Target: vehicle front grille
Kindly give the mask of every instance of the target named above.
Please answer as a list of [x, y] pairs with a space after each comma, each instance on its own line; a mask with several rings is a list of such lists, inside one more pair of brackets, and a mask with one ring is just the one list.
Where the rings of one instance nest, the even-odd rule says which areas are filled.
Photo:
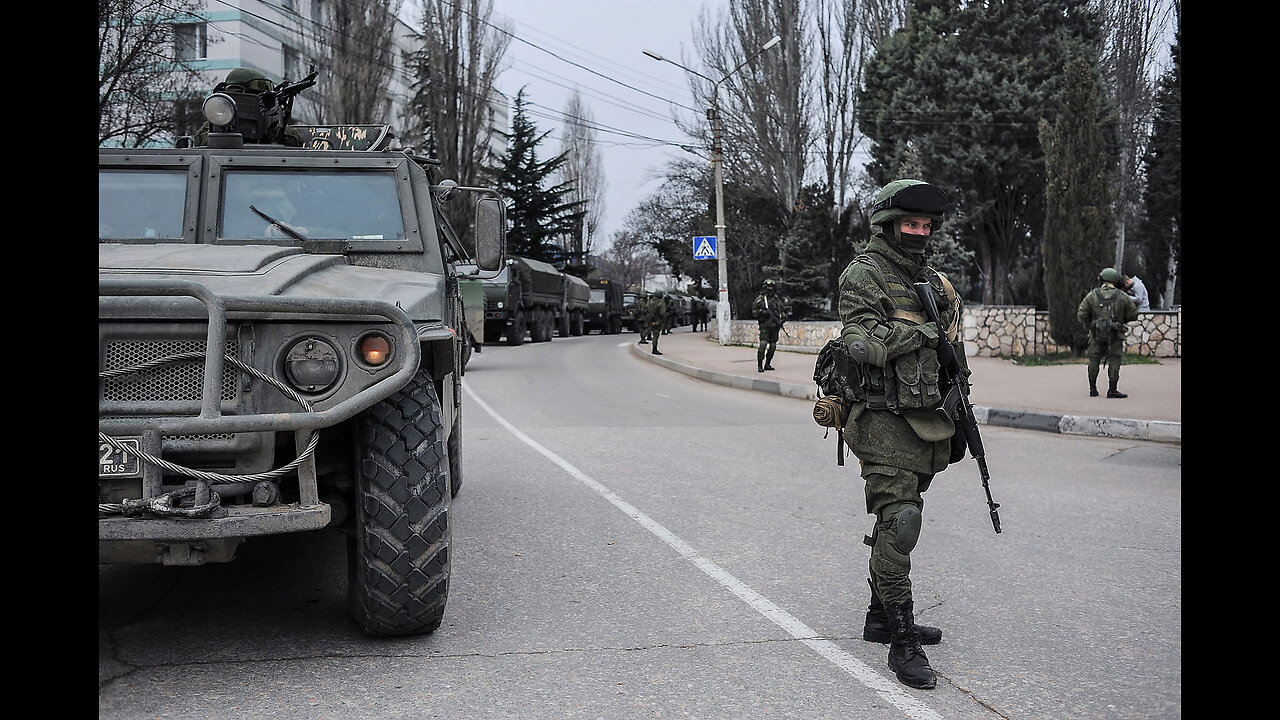
[[[167, 357], [183, 353], [197, 352], [201, 354], [201, 359], [179, 361], [139, 373], [132, 373], [103, 379], [103, 399], [111, 402], [200, 401], [202, 396], [205, 340], [118, 340], [105, 343], [102, 369], [106, 371], [138, 366]], [[223, 368], [221, 383], [221, 400], [234, 400], [236, 396], [238, 373], [234, 366], [227, 364]], [[226, 344], [226, 353], [238, 358], [238, 342], [232, 341]]]

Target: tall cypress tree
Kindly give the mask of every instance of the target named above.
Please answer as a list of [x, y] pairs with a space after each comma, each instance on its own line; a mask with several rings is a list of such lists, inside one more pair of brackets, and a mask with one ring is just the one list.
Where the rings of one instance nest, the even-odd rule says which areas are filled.
[[1156, 98], [1156, 110], [1152, 133], [1144, 161], [1147, 183], [1144, 195], [1145, 218], [1140, 234], [1145, 251], [1146, 265], [1150, 273], [1147, 283], [1153, 302], [1161, 309], [1169, 309], [1177, 302], [1181, 260], [1181, 99], [1180, 18], [1179, 14], [1171, 50], [1172, 66], [1160, 80]]
[[831, 190], [815, 185], [807, 185], [802, 190], [792, 216], [792, 223], [778, 243], [778, 265], [767, 267], [766, 271], [777, 276], [779, 295], [787, 299], [791, 317], [798, 319], [836, 319], [827, 306], [827, 262], [820, 239], [831, 237], [834, 231], [830, 208], [835, 204]]
[[1095, 284], [1098, 273], [1111, 263], [1115, 222], [1108, 185], [1109, 163], [1099, 115], [1099, 86], [1088, 63], [1076, 60], [1066, 66], [1066, 86], [1055, 123], [1041, 121], [1040, 138], [1044, 148], [1046, 177], [1046, 218], [1042, 250], [1051, 335], [1055, 342], [1070, 347], [1073, 355], [1079, 355], [1088, 343], [1088, 331], [1077, 321], [1076, 312], [1080, 301]]
[[511, 133], [506, 134], [507, 148], [494, 175], [494, 184], [510, 203], [507, 216], [511, 226], [507, 238], [507, 253], [549, 263], [561, 268], [573, 260], [564, 248], [564, 242], [573, 237], [585, 212], [583, 202], [564, 202], [572, 187], [571, 183], [548, 184], [568, 158], [564, 153], [545, 161], [538, 161], [537, 149], [550, 131], [540, 133], [525, 112], [526, 99], [522, 88], [514, 101]]

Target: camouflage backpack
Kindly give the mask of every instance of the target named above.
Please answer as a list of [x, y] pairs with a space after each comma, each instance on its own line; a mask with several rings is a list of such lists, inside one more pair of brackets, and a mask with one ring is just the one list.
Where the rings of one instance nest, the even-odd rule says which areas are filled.
[[1104, 295], [1099, 287], [1094, 289], [1101, 310], [1093, 320], [1092, 329], [1094, 337], [1103, 342], [1111, 342], [1123, 337], [1125, 325], [1114, 320], [1114, 307], [1117, 293], [1113, 293], [1109, 296]]

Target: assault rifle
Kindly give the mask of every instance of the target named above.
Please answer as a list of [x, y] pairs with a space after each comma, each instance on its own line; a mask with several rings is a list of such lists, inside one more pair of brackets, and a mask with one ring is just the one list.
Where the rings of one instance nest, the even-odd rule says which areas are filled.
[[926, 282], [916, 282], [915, 289], [928, 317], [936, 325], [939, 335], [937, 351], [940, 368], [940, 384], [944, 392], [943, 404], [937, 411], [944, 416], [956, 420], [962, 432], [971, 456], [977, 461], [993, 527], [998, 535], [1001, 531], [1000, 522], [997, 510], [999, 504], [993, 501], [989, 485], [990, 476], [985, 459], [985, 454], [973, 409], [968, 396], [968, 384], [958, 363], [958, 359], [941, 323], [932, 286]]

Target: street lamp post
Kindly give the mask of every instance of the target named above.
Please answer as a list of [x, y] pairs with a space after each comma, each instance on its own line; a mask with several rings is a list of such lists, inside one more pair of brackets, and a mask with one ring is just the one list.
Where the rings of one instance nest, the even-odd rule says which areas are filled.
[[731, 315], [729, 298], [723, 193], [722, 167], [723, 153], [723, 124], [718, 108], [718, 94], [720, 85], [757, 56], [778, 44], [781, 40], [780, 36], [775, 35], [758, 50], [717, 81], [647, 49], [642, 53], [658, 61], [670, 63], [713, 84], [712, 105], [706, 113], [712, 127], [712, 160], [715, 184], [718, 287], [717, 317], [719, 342], [722, 346], [729, 343], [731, 331]]

